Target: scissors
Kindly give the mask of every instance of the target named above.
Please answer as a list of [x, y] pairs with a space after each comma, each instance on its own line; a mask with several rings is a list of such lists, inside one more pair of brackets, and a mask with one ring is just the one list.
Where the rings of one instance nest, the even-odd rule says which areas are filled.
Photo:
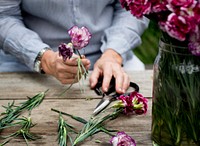
[[[98, 104], [97, 105], [94, 111], [93, 110], [93, 115], [96, 115], [106, 108], [111, 102], [115, 100], [121, 95], [128, 95], [132, 92], [123, 94], [116, 93], [115, 88], [115, 79], [113, 76], [110, 82], [110, 84], [107, 92], [103, 92], [102, 89], [103, 77], [100, 77], [98, 80], [98, 82], [95, 87], [94, 90], [95, 91], [97, 95], [102, 96], [102, 98]], [[136, 90], [133, 90], [139, 92], [139, 86], [135, 83], [131, 81], [129, 86], [134, 88]]]

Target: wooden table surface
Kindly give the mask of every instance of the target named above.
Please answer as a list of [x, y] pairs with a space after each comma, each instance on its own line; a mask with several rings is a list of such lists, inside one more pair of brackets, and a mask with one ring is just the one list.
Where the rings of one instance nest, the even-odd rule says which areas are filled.
[[[2, 105], [6, 105], [14, 100], [16, 104], [20, 103], [27, 99], [27, 96], [31, 97], [42, 91], [49, 89], [45, 98], [41, 105], [33, 110], [31, 114], [31, 117], [34, 123], [38, 124], [30, 130], [38, 135], [42, 136], [42, 138], [38, 140], [34, 141], [29, 141], [29, 146], [58, 146], [57, 141], [57, 134], [58, 114], [50, 110], [52, 108], [88, 119], [91, 115], [96, 105], [100, 101], [100, 97], [95, 94], [95, 92], [90, 89], [89, 84], [87, 78], [85, 82], [85, 92], [81, 93], [78, 83], [74, 84], [63, 96], [58, 96], [63, 90], [67, 88], [67, 85], [63, 85], [56, 80], [52, 77], [45, 75], [41, 75], [33, 73], [0, 73], [0, 113], [4, 112]], [[137, 71], [129, 72], [130, 77], [132, 81], [137, 83], [140, 87], [140, 93], [144, 96], [148, 98], [148, 110], [146, 115], [138, 115], [126, 116], [120, 117], [108, 123], [107, 126], [110, 129], [117, 129], [120, 131], [124, 131], [135, 139], [137, 146], [148, 146], [152, 145], [150, 136], [151, 130], [151, 125], [152, 83], [152, 70], [148, 70], [144, 71]], [[79, 145], [88, 146], [107, 146], [111, 137], [101, 132], [89, 138]], [[26, 144], [23, 139], [17, 138], [12, 140], [6, 145], [11, 146], [25, 146]], [[64, 116], [64, 118], [72, 124], [77, 126], [81, 128], [81, 124]], [[0, 134], [7, 135], [10, 131], [5, 130]], [[99, 140], [103, 143], [96, 143], [95, 140]], [[0, 140], [0, 143], [4, 141]]]

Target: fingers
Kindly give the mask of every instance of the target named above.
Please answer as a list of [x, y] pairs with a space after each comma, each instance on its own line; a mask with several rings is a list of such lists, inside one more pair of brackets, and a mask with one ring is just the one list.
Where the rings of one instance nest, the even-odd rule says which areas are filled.
[[116, 67], [112, 67], [105, 69], [103, 73], [104, 75], [103, 81], [102, 88], [104, 92], [107, 92], [108, 88], [109, 88], [110, 82], [112, 78], [113, 75], [115, 78], [115, 88], [116, 92], [122, 94], [123, 92], [124, 94], [127, 89], [129, 85], [128, 84], [129, 80], [128, 76], [123, 70], [121, 67], [122, 66], [114, 66]]
[[98, 68], [94, 68], [93, 72], [92, 72], [89, 80], [91, 88], [94, 88], [98, 81], [98, 79], [101, 75], [101, 70]]
[[122, 74], [123, 73], [117, 73], [115, 76], [115, 83], [116, 81], [115, 88], [117, 93], [124, 93], [125, 91], [123, 88], [123, 82], [124, 78]]
[[103, 76], [102, 90], [105, 92], [107, 92], [110, 84], [111, 79], [113, 75], [112, 71], [113, 73], [113, 71], [111, 67], [110, 67], [106, 69], [105, 69], [103, 73], [104, 77]]
[[[74, 54], [73, 54], [72, 58], [68, 59], [67, 58], [64, 62], [63, 59], [59, 54], [58, 52], [48, 51], [45, 52], [43, 56], [41, 62], [43, 70], [44, 68], [45, 73], [53, 76], [57, 79], [63, 84], [69, 84], [78, 82], [81, 78], [82, 75], [77, 73], [79, 70], [77, 61], [79, 58], [79, 56]], [[82, 55], [82, 59], [80, 60], [85, 69], [88, 70], [90, 66], [90, 61], [83, 56]], [[82, 71], [83, 73], [83, 70]]]
[[[77, 66], [78, 64], [78, 58], [74, 57], [73, 57], [69, 59], [64, 60], [66, 61], [62, 63], [66, 64], [64, 65], [73, 66]], [[86, 66], [90, 66], [90, 60], [86, 59], [87, 58], [82, 58], [81, 60], [82, 64], [86, 67]]]
[[[55, 51], [53, 55], [49, 57], [51, 59], [47, 59], [47, 63], [43, 65], [48, 69], [45, 70], [49, 71], [47, 73], [54, 76], [57, 79], [63, 84], [69, 84], [78, 82], [81, 78], [82, 75], [81, 74], [77, 74], [80, 69], [79, 67], [78, 69], [78, 62], [77, 64], [79, 57], [78, 59], [77, 55], [73, 55], [73, 57], [64, 61], [63, 61], [62, 57], [59, 56]], [[84, 57], [81, 58], [84, 58], [80, 60], [82, 65], [81, 66], [83, 65], [86, 70], [88, 70], [90, 66], [90, 61]], [[82, 73], [84, 72], [83, 68], [81, 68]]]
[[130, 85], [130, 78], [126, 72], [124, 75], [124, 80], [122, 90], [124, 94], [128, 89]]
[[[116, 77], [115, 78], [115, 89], [117, 93], [121, 94], [125, 93], [128, 88], [130, 84], [130, 80], [128, 74], [124, 72], [123, 68], [120, 68], [116, 70], [113, 67], [111, 72], [111, 69], [109, 69], [104, 71], [104, 76], [103, 81], [102, 88], [104, 92], [107, 92], [108, 88], [109, 87], [112, 76]], [[113, 74], [110, 74], [111, 73]]]
[[[84, 72], [83, 68], [80, 72], [80, 67], [79, 69], [77, 65], [73, 65], [76, 63], [73, 63], [78, 61], [70, 60], [68, 60], [64, 63], [58, 64], [57, 68], [57, 72], [56, 77], [62, 84], [67, 84], [72, 83], [73, 80], [74, 83], [79, 81], [81, 79], [82, 75]], [[88, 65], [84, 67], [88, 70], [90, 65], [90, 61], [89, 63], [87, 59], [83, 60], [83, 64]]]
[[116, 74], [116, 78], [115, 76], [116, 80], [116, 86], [115, 84], [116, 88], [116, 92], [121, 94], [126, 92], [126, 91], [128, 88], [130, 84], [130, 79], [128, 75], [126, 75], [128, 74], [124, 72], [122, 68], [122, 71], [120, 73]]
[[103, 80], [102, 87], [103, 92], [107, 92], [108, 88], [109, 88], [110, 82], [112, 78], [112, 76], [114, 76], [116, 80], [115, 81], [116, 84], [115, 85], [116, 92], [120, 94], [125, 93], [128, 88], [130, 84], [130, 80], [128, 75], [123, 69], [120, 64], [119, 64], [112, 60], [101, 60], [101, 59], [95, 64], [94, 69], [90, 77], [90, 82], [91, 88], [94, 88], [97, 82], [98, 82], [98, 78], [101, 76], [103, 76]]

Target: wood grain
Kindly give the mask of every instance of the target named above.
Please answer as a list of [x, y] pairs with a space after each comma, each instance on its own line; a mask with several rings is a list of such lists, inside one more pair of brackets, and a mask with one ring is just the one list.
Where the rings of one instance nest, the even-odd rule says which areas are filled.
[[[18, 104], [26, 100], [26, 96], [32, 96], [39, 92], [49, 89], [45, 98], [41, 105], [33, 110], [31, 114], [32, 119], [34, 123], [38, 124], [30, 130], [34, 133], [39, 135], [43, 137], [36, 141], [29, 141], [30, 146], [54, 146], [58, 145], [56, 139], [57, 141], [57, 135], [58, 113], [51, 111], [51, 107], [52, 108], [78, 116], [88, 120], [97, 104], [100, 100], [100, 97], [95, 94], [89, 87], [88, 81], [84, 83], [86, 87], [84, 93], [80, 92], [78, 84], [73, 85], [71, 89], [63, 96], [58, 96], [58, 94], [62, 92], [64, 88], [60, 83], [53, 78], [45, 75], [32, 74], [28, 73], [8, 73], [4, 74], [0, 74], [0, 113], [4, 112], [2, 105], [6, 105], [13, 100], [15, 100], [15, 104]], [[152, 72], [150, 69], [149, 71], [139, 72], [130, 72], [131, 81], [136, 82], [140, 87], [140, 91], [144, 96], [148, 98], [148, 111], [146, 115], [141, 115], [121, 116], [114, 120], [110, 121], [105, 125], [110, 129], [116, 129], [120, 131], [124, 131], [135, 139], [137, 143], [137, 146], [148, 146], [152, 145], [150, 136], [151, 130], [151, 109], [152, 101], [151, 97], [152, 83]], [[108, 141], [112, 138], [106, 134], [102, 133], [98, 133], [84, 141], [81, 145], [86, 146], [103, 146], [110, 145]], [[12, 140], [6, 145], [11, 146], [25, 146], [26, 144], [23, 139], [17, 138]], [[77, 122], [66, 116], [63, 117], [70, 123], [74, 125], [77, 129], [81, 129], [83, 125]], [[0, 134], [5, 136], [16, 129], [11, 129], [5, 130]], [[99, 140], [103, 143], [95, 143], [95, 140]], [[0, 142], [4, 142], [1, 139]], [[28, 113], [24, 113], [25, 115]]]

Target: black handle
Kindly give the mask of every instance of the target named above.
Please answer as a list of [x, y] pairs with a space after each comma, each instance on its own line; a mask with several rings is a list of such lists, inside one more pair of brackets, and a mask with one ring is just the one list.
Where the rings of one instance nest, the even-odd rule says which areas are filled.
[[[107, 92], [104, 93], [102, 90], [103, 77], [100, 77], [98, 80], [98, 82], [95, 87], [94, 90], [95, 91], [97, 95], [99, 95], [103, 96], [104, 94], [108, 95], [114, 92], [115, 92], [115, 79], [113, 76], [110, 82], [110, 85]], [[129, 86], [135, 89], [135, 91], [139, 92], [139, 87], [136, 83], [132, 82], [131, 81]], [[121, 94], [116, 94], [116, 96], [118, 96]]]

